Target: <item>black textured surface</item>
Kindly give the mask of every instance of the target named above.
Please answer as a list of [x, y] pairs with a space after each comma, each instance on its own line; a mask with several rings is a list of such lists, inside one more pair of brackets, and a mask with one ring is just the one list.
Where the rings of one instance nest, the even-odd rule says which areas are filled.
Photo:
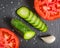
[[[59, 19], [52, 21], [47, 21], [42, 19], [48, 26], [48, 31], [45, 33], [41, 33], [41, 31], [39, 31], [31, 26], [31, 25], [26, 22], [22, 19], [17, 16], [15, 12], [17, 8], [19, 8], [21, 6], [26, 6], [33, 11], [35, 11], [33, 7], [33, 0], [0, 0], [0, 27], [4, 27], [9, 29], [13, 31], [15, 32], [13, 33], [16, 33], [18, 37], [19, 37], [21, 41], [21, 45], [20, 48], [60, 48], [60, 19]], [[32, 39], [28, 41], [27, 41], [22, 38], [21, 38], [19, 33], [16, 32], [18, 31], [14, 31], [14, 30], [10, 25], [10, 20], [9, 19], [12, 18], [18, 18], [24, 22], [38, 34]], [[52, 44], [47, 44], [40, 40], [40, 37], [39, 39], [38, 35], [42, 36], [40, 35], [48, 35], [46, 34], [51, 34], [56, 36], [56, 41]]]

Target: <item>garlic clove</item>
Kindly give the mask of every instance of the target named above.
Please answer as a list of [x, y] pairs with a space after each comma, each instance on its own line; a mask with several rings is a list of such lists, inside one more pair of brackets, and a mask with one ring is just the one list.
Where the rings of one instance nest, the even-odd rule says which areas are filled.
[[49, 44], [53, 43], [56, 39], [56, 37], [52, 35], [51, 36], [43, 37], [41, 37], [41, 38], [44, 42]]

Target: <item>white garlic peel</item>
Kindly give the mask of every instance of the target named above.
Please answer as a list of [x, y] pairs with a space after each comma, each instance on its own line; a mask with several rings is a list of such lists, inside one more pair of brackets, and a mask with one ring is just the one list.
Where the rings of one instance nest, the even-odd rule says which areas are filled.
[[52, 35], [51, 36], [43, 37], [41, 37], [41, 38], [44, 42], [49, 44], [53, 43], [56, 39], [56, 37]]

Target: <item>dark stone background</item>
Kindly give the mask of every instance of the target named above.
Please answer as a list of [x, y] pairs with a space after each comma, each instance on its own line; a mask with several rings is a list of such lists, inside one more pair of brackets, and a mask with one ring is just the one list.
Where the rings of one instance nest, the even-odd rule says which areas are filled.
[[[17, 33], [16, 34], [19, 38], [21, 42], [21, 44], [20, 48], [60, 48], [60, 19], [59, 19], [52, 21], [47, 21], [41, 18], [48, 26], [48, 31], [45, 33], [41, 33], [43, 32], [39, 31], [33, 27], [28, 23], [22, 19], [17, 16], [15, 12], [17, 9], [18, 8], [21, 6], [26, 6], [34, 12], [35, 12], [33, 5], [33, 0], [0, 0], [0, 27], [8, 28], [9, 29], [13, 31], [15, 32], [13, 33]], [[21, 38], [19, 33], [12, 28], [10, 24], [10, 19], [13, 18], [17, 18], [24, 22], [38, 34], [32, 39], [28, 41], [23, 39], [24, 38]], [[56, 37], [56, 41], [55, 42], [51, 44], [47, 44], [42, 41], [41, 40], [38, 36], [39, 34], [39, 36], [46, 35], [48, 34], [55, 35]]]

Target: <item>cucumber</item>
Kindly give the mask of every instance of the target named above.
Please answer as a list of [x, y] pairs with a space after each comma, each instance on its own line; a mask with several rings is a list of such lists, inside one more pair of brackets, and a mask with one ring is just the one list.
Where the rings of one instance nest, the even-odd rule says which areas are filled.
[[20, 20], [16, 19], [12, 19], [11, 21], [11, 25], [16, 28], [23, 37], [24, 39], [28, 40], [34, 37], [36, 33], [33, 31], [27, 26], [22, 22]]
[[[22, 17], [25, 18], [27, 18], [29, 15], [30, 14], [29, 9], [25, 8], [26, 7], [20, 7], [22, 8], [18, 9], [17, 14]], [[22, 9], [24, 8], [25, 10]], [[24, 14], [21, 14], [22, 13]]]
[[25, 19], [28, 21], [30, 21], [32, 19], [33, 15], [33, 14], [30, 10], [30, 15]]
[[38, 26], [38, 25], [40, 21], [40, 19], [38, 19], [37, 18], [36, 23], [32, 24], [34, 26]]
[[45, 28], [45, 24], [42, 24], [42, 27], [39, 29], [42, 30]]
[[[31, 11], [31, 10], [24, 6], [20, 7], [18, 10], [17, 8], [17, 13], [16, 11], [17, 15], [18, 15], [24, 19], [28, 22], [33, 26], [39, 30], [43, 32], [44, 30], [46, 33], [48, 26], [47, 28], [47, 24], [46, 26], [45, 24], [39, 17], [38, 18], [36, 14]], [[27, 18], [24, 18], [25, 15]], [[24, 12], [25, 12], [25, 13], [24, 14]], [[44, 28], [46, 29], [43, 29]]]
[[43, 23], [41, 20], [37, 26], [35, 27], [39, 29], [42, 27]]
[[44, 33], [48, 28], [45, 27], [43, 30]]
[[30, 22], [31, 23], [33, 23], [31, 24], [35, 23], [37, 18], [35, 14], [34, 13], [34, 18], [33, 16]]

